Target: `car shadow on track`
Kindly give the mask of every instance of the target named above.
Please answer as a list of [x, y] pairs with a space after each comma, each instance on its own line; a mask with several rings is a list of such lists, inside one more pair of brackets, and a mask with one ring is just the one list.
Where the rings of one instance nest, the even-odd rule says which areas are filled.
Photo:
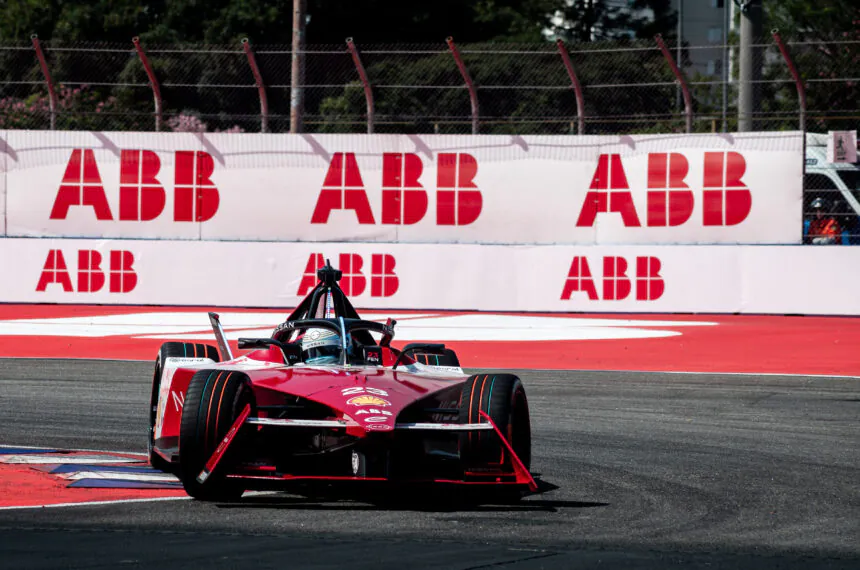
[[561, 509], [580, 509], [610, 506], [608, 502], [596, 502], [555, 500], [541, 500], [525, 499], [517, 503], [494, 504], [488, 503], [474, 504], [404, 501], [367, 502], [361, 499], [343, 500], [318, 499], [292, 496], [282, 496], [269, 495], [246, 497], [236, 502], [219, 504], [218, 508], [231, 509], [274, 509], [328, 511], [406, 511], [429, 512], [557, 512]]
[[218, 504], [219, 508], [234, 509], [281, 509], [304, 510], [381, 511], [460, 512], [556, 512], [560, 509], [578, 509], [610, 506], [609, 503], [601, 502], [555, 500], [538, 498], [545, 493], [558, 489], [556, 485], [538, 479], [538, 490], [521, 498], [488, 493], [480, 494], [473, 492], [416, 494], [407, 492], [363, 494], [332, 492], [300, 495], [280, 493], [249, 494], [235, 502]]

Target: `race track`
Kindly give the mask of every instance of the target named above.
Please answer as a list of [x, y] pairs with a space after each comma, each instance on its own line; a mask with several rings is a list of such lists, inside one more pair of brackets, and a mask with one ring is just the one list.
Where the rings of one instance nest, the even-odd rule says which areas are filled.
[[[717, 568], [860, 568], [860, 378], [844, 378], [608, 372], [518, 371], [528, 391], [533, 420], [533, 469], [552, 490], [526, 499], [519, 506], [483, 506], [460, 510], [423, 507], [383, 508], [356, 502], [315, 503], [289, 495], [254, 496], [237, 505], [213, 505], [186, 500], [0, 511], [0, 554], [3, 568], [374, 568], [434, 569], [607, 567], [612, 568], [662, 568], [677, 565]], [[0, 359], [0, 444], [143, 452], [152, 364], [138, 362]]]

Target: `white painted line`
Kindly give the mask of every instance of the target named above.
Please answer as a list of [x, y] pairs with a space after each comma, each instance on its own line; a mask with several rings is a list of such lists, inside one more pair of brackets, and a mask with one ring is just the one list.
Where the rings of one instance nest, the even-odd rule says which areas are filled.
[[104, 480], [138, 481], [149, 482], [179, 482], [178, 478], [171, 474], [165, 473], [154, 473], [150, 474], [95, 471], [77, 471], [66, 473], [55, 473], [55, 475], [67, 480], [95, 479]]
[[519, 369], [523, 370], [549, 372], [582, 372], [586, 373], [593, 372], [625, 373], [648, 374], [666, 374], [689, 375], [710, 375], [733, 376], [772, 376], [824, 378], [843, 379], [860, 379], [860, 376], [846, 375], [813, 374], [795, 373], [753, 372], [685, 371], [660, 371], [650, 370], [646, 371], [630, 370], [598, 369], [536, 369]]
[[65, 454], [59, 455], [40, 453], [41, 454], [23, 455], [12, 455], [0, 456], [0, 463], [13, 464], [100, 464], [123, 463], [136, 463], [141, 460], [136, 459], [102, 455], [79, 455]]
[[0, 448], [47, 449], [60, 451], [75, 452], [98, 453], [104, 453], [128, 455], [139, 456], [145, 458], [149, 457], [145, 453], [124, 451], [97, 449], [67, 449], [55, 447], [41, 446], [25, 444], [26, 445], [6, 444], [0, 444]]
[[61, 503], [45, 505], [10, 506], [4, 507], [0, 507], [0, 510], [16, 510], [27, 509], [50, 508], [64, 507], [87, 506], [110, 505], [115, 504], [153, 502], [181, 500], [187, 500], [193, 497], [187, 496], [146, 498], [138, 499], [130, 499], [83, 502]]

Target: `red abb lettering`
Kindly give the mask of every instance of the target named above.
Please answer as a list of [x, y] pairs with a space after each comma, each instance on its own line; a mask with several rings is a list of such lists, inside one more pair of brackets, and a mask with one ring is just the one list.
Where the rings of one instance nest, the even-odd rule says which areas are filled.
[[359, 224], [375, 224], [374, 219], [361, 177], [354, 153], [335, 153], [332, 159], [312, 215], [311, 224], [322, 224], [327, 223], [332, 210], [350, 209], [356, 212]]
[[599, 299], [589, 266], [586, 257], [575, 256], [572, 261], [561, 297], [562, 300], [569, 300], [573, 292], [578, 292], [582, 291], [587, 293], [590, 300], [595, 300]]
[[741, 179], [746, 169], [746, 162], [742, 155], [736, 152], [706, 152], [704, 161], [703, 224], [707, 226], [736, 225], [744, 221], [751, 211], [752, 200], [751, 193]]
[[373, 254], [371, 258], [371, 296], [376, 297], [390, 297], [398, 291], [399, 287], [399, 279], [394, 271], [396, 261], [393, 255], [387, 254]]
[[137, 275], [133, 268], [134, 258], [133, 254], [128, 251], [122, 251], [112, 250], [110, 253], [110, 278], [109, 291], [113, 293], [126, 293], [131, 291], [136, 287], [137, 281]]
[[[628, 298], [632, 289], [631, 279], [627, 275], [629, 263], [624, 257], [607, 256], [603, 258], [603, 301], [622, 300]], [[661, 262], [657, 257], [639, 256], [636, 260], [636, 301], [656, 300], [661, 297], [665, 290], [665, 282], [660, 274]], [[569, 300], [574, 292], [586, 292], [590, 301], [599, 299], [587, 258], [577, 256], [573, 258], [561, 297], [562, 300]]]
[[422, 161], [418, 155], [410, 153], [403, 154], [395, 153], [384, 153], [383, 158], [382, 185], [382, 223], [404, 225], [415, 224], [425, 216], [428, 206], [428, 198], [427, 193], [419, 182], [423, 169]]
[[586, 195], [580, 214], [576, 223], [577, 227], [592, 227], [598, 213], [612, 212], [621, 214], [622, 220], [626, 227], [636, 227], [641, 226], [632, 198], [629, 186], [620, 155], [616, 154], [603, 154], [599, 156], [598, 165], [590, 186], [590, 191]]
[[665, 283], [659, 272], [661, 268], [661, 263], [659, 259], [655, 257], [639, 256], [636, 260], [636, 299], [642, 301], [646, 301], [659, 299], [663, 294], [665, 290]]
[[312, 253], [309, 258], [297, 291], [297, 296], [304, 296], [315, 287], [318, 281], [316, 273], [318, 269], [324, 267], [324, 261], [322, 253]]
[[166, 193], [156, 177], [160, 169], [160, 161], [156, 153], [148, 150], [121, 150], [119, 220], [136, 221], [151, 221], [160, 215], [164, 209], [166, 202]]
[[[399, 279], [395, 272], [396, 261], [393, 255], [387, 254], [371, 254], [371, 289], [370, 296], [375, 297], [389, 297], [395, 294], [399, 287]], [[339, 267], [343, 274], [340, 285], [346, 295], [355, 296], [363, 294], [366, 290], [367, 278], [362, 272], [365, 260], [360, 254], [343, 253], [339, 255]], [[297, 292], [297, 296], [305, 296], [315, 287], [318, 281], [316, 271], [324, 265], [324, 257], [322, 253], [312, 253], [308, 260]]]
[[[77, 291], [82, 293], [99, 292], [105, 284], [105, 275], [101, 267], [102, 259], [102, 254], [94, 250], [78, 250]], [[134, 259], [132, 252], [121, 250], [110, 250], [110, 278], [109, 291], [113, 293], [126, 293], [131, 291], [137, 286], [137, 275], [133, 267]], [[44, 292], [49, 284], [56, 283], [62, 285], [64, 292], [74, 292], [68, 268], [61, 250], [50, 250], [42, 271], [36, 288], [36, 292]]]
[[363, 260], [361, 256], [357, 254], [339, 254], [339, 267], [342, 272], [342, 276], [340, 285], [344, 293], [348, 296], [354, 296], [361, 295], [364, 291], [366, 287], [366, 278], [361, 272], [363, 265]]
[[214, 160], [208, 153], [200, 151], [176, 151], [175, 156], [175, 178], [174, 221], [201, 222], [211, 219], [217, 211], [220, 201], [219, 193], [211, 179], [214, 169]]
[[61, 250], [50, 250], [39, 279], [36, 289], [37, 292], [44, 292], [49, 284], [53, 283], [57, 283], [61, 284], [65, 292], [73, 292], [72, 283], [68, 271], [66, 263]]
[[689, 168], [688, 161], [684, 155], [677, 153], [649, 153], [648, 162], [647, 226], [678, 226], [684, 224], [692, 215], [694, 200], [692, 190], [676, 190], [689, 188], [685, 181]]
[[471, 155], [463, 153], [439, 153], [437, 163], [437, 225], [465, 225], [473, 223], [480, 215], [482, 208], [482, 195], [474, 181], [478, 166], [477, 160]]
[[100, 175], [93, 151], [89, 149], [74, 149], [70, 158], [50, 214], [49, 219], [66, 219], [70, 206], [87, 206], [92, 207], [98, 220], [113, 220], [112, 215], [105, 194]]
[[102, 256], [98, 251], [92, 250], [80, 250], [78, 253], [78, 271], [77, 276], [78, 292], [97, 292], [104, 286], [105, 280], [105, 276], [101, 268]]

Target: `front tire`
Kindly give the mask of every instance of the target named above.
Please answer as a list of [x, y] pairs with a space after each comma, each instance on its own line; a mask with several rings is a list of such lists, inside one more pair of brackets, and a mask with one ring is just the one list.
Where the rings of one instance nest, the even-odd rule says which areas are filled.
[[[480, 423], [485, 421], [479, 412], [482, 411], [491, 417], [493, 421], [506, 438], [526, 469], [529, 469], [531, 460], [531, 435], [528, 403], [523, 385], [517, 376], [509, 374], [478, 374], [470, 377], [464, 385], [460, 400], [459, 423]], [[510, 467], [512, 459], [495, 432], [485, 431], [461, 433], [459, 446], [461, 460], [465, 468], [479, 468], [497, 465]]]
[[187, 390], [181, 419], [179, 443], [179, 477], [187, 493], [197, 499], [209, 501], [225, 501], [238, 499], [244, 490], [226, 479], [225, 475], [235, 460], [241, 447], [241, 431], [236, 437], [214, 470], [204, 482], [200, 483], [197, 478], [221, 441], [247, 405], [251, 404], [252, 414], [255, 405], [249, 377], [243, 373], [226, 370], [200, 370], [193, 376]]
[[198, 343], [167, 342], [161, 345], [155, 363], [151, 392], [149, 422], [149, 428], [147, 442], [149, 461], [152, 467], [161, 471], [173, 473], [177, 470], [174, 465], [155, 452], [154, 447], [155, 426], [156, 422], [159, 395], [164, 362], [168, 358], [200, 357], [209, 359], [219, 363], [219, 356], [216, 347]]

